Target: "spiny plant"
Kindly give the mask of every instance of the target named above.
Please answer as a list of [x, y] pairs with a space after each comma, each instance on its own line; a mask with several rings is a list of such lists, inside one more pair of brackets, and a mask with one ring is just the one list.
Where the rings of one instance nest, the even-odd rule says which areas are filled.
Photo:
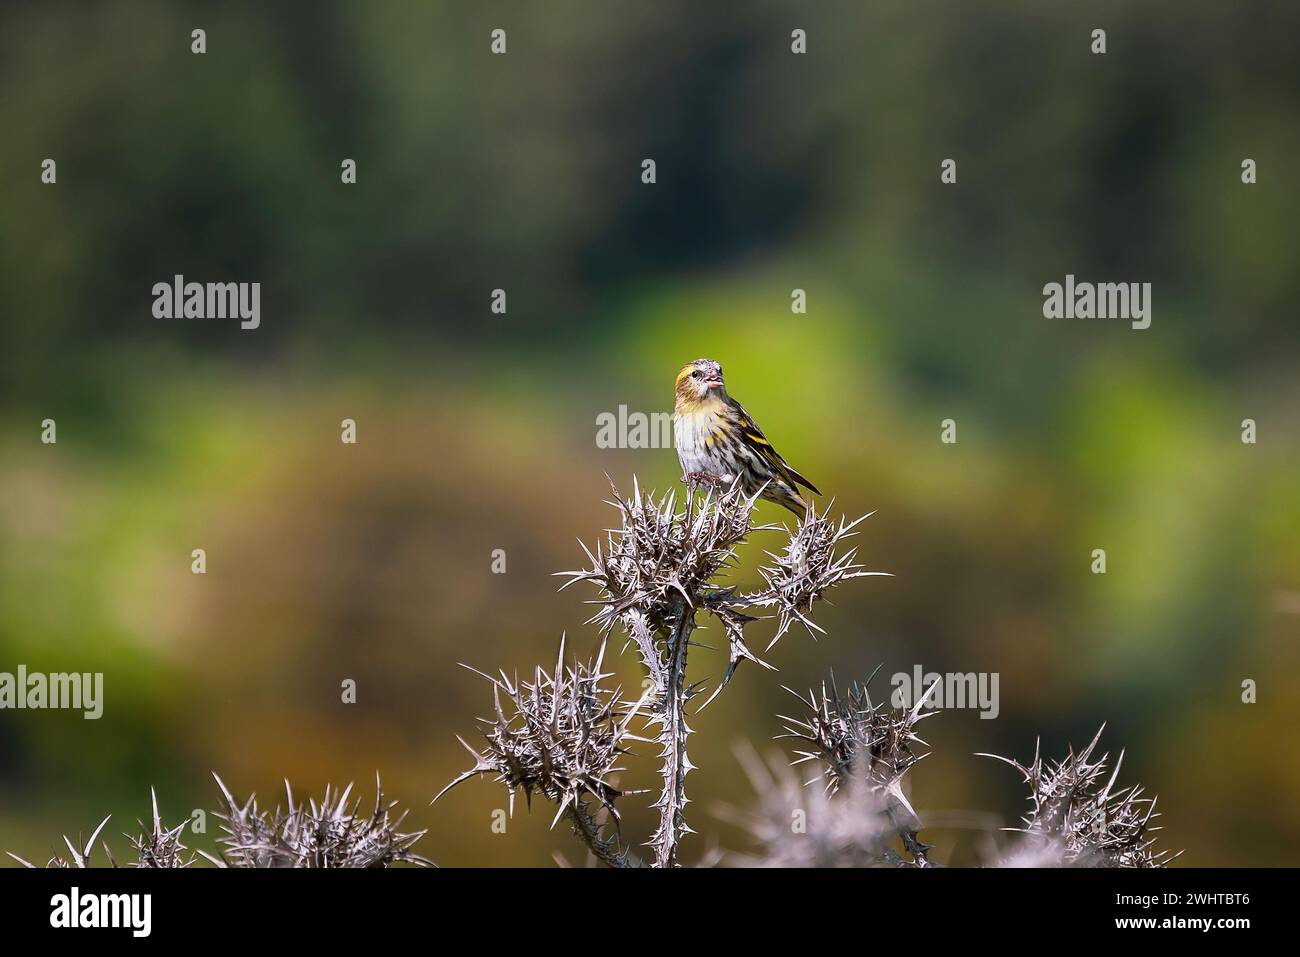
[[[921, 822], [904, 791], [904, 777], [927, 753], [918, 749], [929, 746], [914, 732], [917, 724], [934, 712], [921, 713], [934, 687], [909, 708], [892, 708], [871, 699], [866, 683], [852, 683], [842, 693], [833, 677], [805, 695], [786, 688], [801, 705], [796, 715], [779, 716], [786, 726], [778, 738], [792, 740], [794, 756], [788, 767], [776, 762], [763, 762], [749, 746], [739, 749], [738, 756], [757, 794], [757, 805], [746, 813], [724, 808], [723, 813], [749, 833], [758, 853], [731, 855], [730, 861], [742, 866], [797, 867], [930, 867], [929, 848], [919, 837]], [[819, 772], [801, 783], [790, 768], [811, 765]]]
[[[151, 787], [152, 818], [149, 826], [137, 820], [139, 830], [136, 835], [126, 835], [137, 856], [136, 866], [143, 868], [166, 869], [189, 868], [197, 858], [181, 840], [181, 836], [191, 823], [187, 820], [171, 828], [164, 827], [161, 820], [156, 791]], [[106, 854], [112, 859], [109, 850], [105, 847]]]
[[1150, 823], [1156, 818], [1156, 797], [1146, 798], [1140, 785], [1115, 790], [1124, 755], [1121, 751], [1110, 774], [1106, 776], [1109, 754], [1093, 757], [1105, 727], [1104, 723], [1089, 744], [1077, 753], [1071, 747], [1064, 760], [1044, 762], [1037, 742], [1033, 761], [1027, 767], [1014, 759], [985, 754], [1017, 769], [1030, 789], [1030, 810], [1023, 816], [1023, 828], [1010, 829], [1022, 834], [1022, 842], [1003, 863], [1010, 865], [1146, 868], [1164, 867], [1183, 852], [1156, 851], [1154, 833], [1162, 829]]
[[[776, 622], [766, 653], [797, 623], [815, 639], [823, 631], [812, 618], [813, 608], [831, 590], [848, 579], [887, 573], [863, 571], [854, 549], [843, 545], [861, 523], [810, 513], [793, 528], [754, 523], [754, 500], [736, 489], [688, 491], [679, 505], [676, 493], [646, 495], [635, 480], [630, 498], [613, 491], [619, 522], [593, 550], [580, 542], [587, 566], [559, 574], [568, 586], [585, 582], [596, 587], [594, 623], [603, 637], [594, 663], [565, 664], [564, 641], [553, 673], [537, 668], [532, 681], [478, 672], [493, 685], [494, 715], [479, 719], [484, 743], [476, 747], [460, 739], [475, 762], [437, 795], [471, 778], [489, 774], [508, 789], [512, 814], [516, 793], [540, 794], [557, 805], [552, 827], [566, 819], [597, 861], [614, 867], [680, 865], [680, 841], [693, 830], [686, 822], [689, 718], [728, 686], [742, 660], [775, 670], [750, 649], [749, 630], [764, 609]], [[908, 709], [873, 701], [864, 682], [841, 691], [833, 677], [817, 691], [791, 692], [801, 705], [778, 736], [794, 741], [794, 766], [813, 764], [820, 772], [801, 786], [789, 770], [770, 768], [750, 751], [741, 758], [758, 794], [757, 808], [732, 816], [751, 832], [759, 852], [730, 861], [781, 866], [934, 866], [920, 837], [921, 821], [906, 795], [905, 776], [929, 752], [916, 730], [933, 687]], [[1093, 789], [1105, 760], [1091, 761], [1093, 746], [1046, 771], [1038, 759], [1026, 773], [1035, 807], [1025, 830], [1063, 852], [1035, 860], [1045, 865], [1158, 866], [1171, 858], [1151, 851], [1149, 822], [1154, 813], [1138, 790]], [[614, 784], [631, 744], [644, 741], [658, 745], [662, 781], [657, 798], [658, 824], [646, 843], [654, 853], [648, 862], [623, 845], [616, 802], [627, 795]], [[704, 684], [687, 678], [687, 660], [700, 613], [717, 619], [728, 642], [728, 660], [719, 683], [696, 708]], [[626, 702], [604, 669], [605, 640], [617, 630], [644, 671], [646, 692], [637, 702]], [[748, 593], [724, 581], [738, 564], [738, 551], [754, 532], [784, 532], [785, 540], [757, 569], [764, 586]], [[791, 829], [791, 814], [804, 816], [802, 830]]]
[[[520, 791], [530, 807], [535, 793], [556, 805], [552, 826], [566, 820], [597, 861], [612, 867], [679, 866], [681, 839], [692, 831], [685, 821], [688, 717], [717, 698], [744, 660], [775, 670], [750, 650], [748, 631], [764, 609], [776, 622], [768, 651], [798, 622], [815, 639], [822, 630], [811, 617], [815, 605], [846, 579], [886, 573], [864, 571], [844, 544], [859, 523], [810, 513], [793, 529], [753, 523], [754, 499], [731, 489], [688, 492], [679, 508], [674, 492], [656, 499], [635, 485], [632, 497], [614, 496], [620, 522], [593, 551], [584, 545], [588, 566], [559, 575], [595, 585], [600, 645], [593, 662], [566, 663], [563, 638], [553, 672], [537, 666], [530, 680], [476, 671], [493, 686], [493, 715], [480, 720], [483, 743], [475, 747], [461, 738], [474, 763], [433, 798], [473, 777], [491, 775], [507, 789], [511, 814]], [[792, 695], [799, 701], [777, 738], [793, 741], [790, 766], [764, 762], [749, 748], [739, 757], [758, 795], [753, 809], [727, 813], [748, 831], [757, 849], [746, 855], [710, 856], [743, 865], [933, 867], [919, 817], [906, 794], [907, 775], [929, 752], [916, 730], [934, 685], [907, 709], [872, 700], [866, 681], [840, 688], [833, 676], [818, 689]], [[374, 809], [364, 814], [348, 788], [327, 788], [321, 801], [296, 802], [286, 781], [286, 809], [260, 810], [254, 795], [241, 804], [214, 774], [223, 799], [218, 855], [189, 850], [182, 840], [187, 823], [164, 827], [154, 794], [152, 821], [129, 839], [139, 867], [188, 868], [198, 855], [218, 867], [380, 868], [402, 863], [429, 865], [411, 849], [426, 831], [401, 832], [407, 814], [386, 801], [377, 775]], [[1094, 758], [1101, 730], [1085, 749], [1045, 765], [1037, 748], [1029, 766], [991, 754], [1020, 771], [1031, 792], [1019, 843], [992, 866], [1162, 867], [1180, 855], [1155, 849], [1155, 802], [1137, 786], [1115, 790], [1123, 753], [1106, 779], [1108, 755]], [[662, 779], [649, 861], [623, 845], [617, 801], [632, 794], [617, 787], [617, 777], [635, 742], [658, 744]], [[728, 661], [717, 687], [695, 708], [703, 684], [687, 680], [688, 651], [701, 612], [719, 621], [728, 643]], [[738, 548], [756, 531], [784, 531], [785, 540], [757, 570], [764, 586], [749, 593], [722, 582], [737, 565]], [[617, 628], [643, 668], [646, 691], [635, 701], [626, 698], [605, 669], [606, 641]], [[87, 868], [107, 817], [85, 841], [63, 838], [70, 856], [54, 855], [45, 866]], [[802, 783], [790, 768], [807, 765], [818, 772]]]
[[[197, 858], [182, 841], [181, 836], [189, 824], [189, 820], [169, 829], [162, 824], [156, 791], [151, 787], [152, 818], [149, 826], [138, 820], [139, 830], [135, 835], [123, 833], [138, 857], [130, 866], [142, 868], [169, 869], [190, 867]], [[66, 834], [63, 839], [70, 855], [67, 859], [56, 853], [46, 863], [45, 868], [70, 868], [83, 869], [91, 867], [96, 842], [112, 815], [105, 817], [92, 833], [88, 840], [79, 840], [75, 845]], [[101, 844], [108, 865], [114, 868], [118, 865], [106, 841]], [[11, 852], [7, 852], [11, 858], [29, 869], [35, 865]]]
[[363, 814], [359, 796], [349, 805], [352, 784], [340, 790], [327, 785], [322, 800], [296, 803], [289, 783], [285, 782], [287, 811], [277, 806], [273, 814], [259, 809], [253, 794], [240, 806], [220, 778], [214, 775], [224, 800], [222, 848], [219, 857], [204, 856], [220, 867], [263, 868], [383, 868], [399, 862], [425, 866], [432, 863], [409, 849], [426, 834], [425, 830], [403, 833], [399, 831], [407, 815], [405, 810], [393, 816], [398, 802], [385, 803], [381, 784], [377, 773], [375, 802], [372, 811]]
[[[597, 625], [604, 639], [618, 629], [645, 671], [647, 694], [633, 706], [618, 705], [618, 692], [600, 689], [603, 643], [595, 665], [566, 667], [561, 660], [552, 676], [539, 671], [532, 686], [508, 678], [492, 679], [497, 705], [495, 718], [481, 719], [487, 747], [481, 751], [467, 745], [476, 763], [450, 785], [490, 772], [511, 791], [539, 792], [560, 805], [555, 821], [566, 815], [598, 860], [616, 866], [629, 866], [640, 860], [618, 846], [618, 836], [605, 833], [584, 808], [584, 795], [597, 802], [617, 827], [614, 799], [621, 795], [607, 782], [615, 760], [625, 753], [624, 741], [647, 740], [659, 745], [662, 785], [655, 806], [660, 822], [648, 841], [657, 867], [678, 867], [680, 840], [692, 831], [685, 818], [687, 773], [694, 768], [687, 754], [688, 720], [703, 686], [688, 679], [687, 665], [698, 614], [707, 613], [719, 622], [728, 642], [728, 663], [716, 688], [698, 706], [703, 709], [729, 684], [742, 660], [775, 670], [752, 651], [745, 632], [760, 617], [749, 612], [769, 609], [777, 624], [765, 650], [769, 650], [798, 622], [815, 638], [822, 630], [811, 618], [814, 605], [845, 580], [887, 573], [866, 571], [855, 561], [856, 549], [843, 547], [865, 516], [852, 522], [810, 512], [794, 529], [754, 522], [755, 496], [745, 496], [735, 484], [721, 491], [688, 489], [679, 507], [676, 491], [659, 497], [643, 492], [634, 478], [633, 495], [625, 498], [615, 488], [613, 505], [621, 521], [594, 550], [579, 542], [589, 563], [582, 569], [558, 573], [567, 579], [562, 589], [583, 581], [597, 587], [599, 608], [588, 623]], [[765, 586], [747, 593], [722, 582], [737, 567], [739, 547], [757, 532], [783, 532], [787, 540], [757, 569]], [[631, 720], [639, 714], [652, 736], [632, 735]], [[595, 724], [559, 718], [580, 718], [585, 699]], [[508, 712], [499, 705], [503, 692], [512, 704]]]
[[552, 826], [565, 817], [598, 860], [611, 866], [634, 866], [642, 863], [604, 830], [599, 812], [618, 823], [615, 799], [623, 794], [612, 782], [630, 741], [643, 740], [628, 730], [653, 689], [631, 706], [621, 703], [621, 689], [601, 685], [610, 675], [602, 670], [604, 643], [593, 664], [565, 665], [563, 639], [555, 669], [549, 674], [538, 666], [532, 683], [509, 678], [503, 671], [498, 679], [477, 671], [493, 685], [495, 717], [482, 720], [485, 745], [479, 750], [458, 738], [474, 759], [475, 765], [444, 787], [434, 800], [463, 781], [490, 772], [508, 789], [510, 814], [520, 790], [531, 808], [532, 794], [539, 793], [558, 806]]
[[[739, 758], [758, 796], [754, 807], [744, 812], [724, 807], [723, 814], [747, 831], [757, 851], [729, 856], [730, 862], [744, 866], [811, 867], [932, 867], [927, 846], [919, 837], [921, 822], [903, 791], [904, 775], [929, 752], [918, 754], [917, 745], [926, 745], [914, 732], [915, 723], [935, 712], [920, 713], [934, 689], [933, 685], [911, 709], [891, 708], [871, 700], [864, 683], [839, 692], [832, 677], [830, 685], [797, 697], [803, 707], [796, 717], [787, 717], [784, 738], [794, 741], [792, 767], [814, 763], [821, 773], [801, 783], [786, 766], [760, 760], [750, 747], [740, 749]], [[1182, 854], [1155, 850], [1155, 798], [1144, 798], [1141, 786], [1115, 790], [1122, 754], [1107, 777], [1107, 756], [1094, 757], [1101, 730], [1084, 750], [1046, 765], [1037, 751], [1030, 766], [991, 754], [1019, 770], [1030, 788], [1031, 811], [1024, 818], [1020, 841], [1005, 854], [991, 856], [982, 863], [998, 867], [1076, 867], [1163, 868]]]
[[[69, 857], [65, 858], [57, 852], [50, 857], [45, 865], [46, 868], [70, 869], [84, 869], [92, 866], [91, 861], [94, 851], [95, 843], [111, 818], [111, 814], [104, 818], [91, 834], [90, 838], [84, 841], [79, 838], [76, 844], [66, 835], [62, 838], [69, 852]], [[35, 869], [36, 865], [12, 852], [6, 852], [8, 856], [26, 868]], [[105, 842], [103, 846], [107, 857], [113, 865], [111, 853]]]
[[[792, 717], [779, 716], [785, 723], [785, 732], [777, 737], [795, 741], [796, 767], [813, 761], [822, 772], [805, 784], [821, 783], [828, 800], [842, 791], [850, 792], [850, 805], [873, 805], [888, 816], [890, 827], [877, 830], [900, 837], [910, 862], [889, 851], [874, 862], [928, 867], [927, 846], [919, 839], [920, 820], [904, 793], [904, 776], [929, 752], [917, 754], [916, 745], [929, 747], [914, 731], [918, 723], [935, 712], [921, 712], [935, 690], [933, 685], [909, 708], [890, 708], [883, 702], [873, 702], [865, 684], [854, 682], [841, 694], [832, 674], [829, 686], [823, 682], [819, 692], [809, 691], [805, 696], [786, 688], [800, 703], [802, 712]], [[828, 801], [825, 810], [838, 812], [840, 808]]]
[[748, 744], [737, 748], [737, 756], [756, 794], [754, 806], [741, 810], [729, 807], [719, 808], [719, 815], [747, 833], [756, 851], [726, 855], [725, 862], [738, 867], [929, 867], [924, 851], [929, 849], [918, 841], [905, 857], [899, 850], [900, 831], [895, 816], [897, 804], [860, 774], [843, 780], [843, 786], [834, 791], [799, 780], [789, 764], [778, 758], [763, 761]]
[[[400, 833], [405, 811], [393, 818], [396, 802], [385, 804], [378, 775], [374, 811], [362, 814], [359, 797], [349, 806], [351, 783], [341, 791], [327, 786], [323, 800], [297, 804], [286, 780], [287, 812], [277, 807], [272, 814], [258, 808], [255, 795], [239, 805], [220, 778], [213, 774], [222, 795], [224, 811], [217, 814], [224, 823], [218, 856], [188, 848], [182, 839], [190, 821], [168, 828], [161, 821], [156, 793], [151, 789], [153, 817], [148, 827], [142, 821], [137, 835], [125, 834], [137, 856], [130, 866], [145, 868], [187, 868], [196, 862], [196, 855], [222, 868], [286, 867], [291, 868], [383, 868], [399, 862], [423, 866], [432, 863], [410, 849], [427, 832]], [[71, 857], [52, 856], [45, 866], [52, 868], [90, 868], [94, 846], [110, 817], [105, 818], [86, 841], [63, 838]], [[108, 866], [119, 866], [106, 842], [102, 845]], [[9, 856], [28, 868], [37, 866], [11, 852]]]

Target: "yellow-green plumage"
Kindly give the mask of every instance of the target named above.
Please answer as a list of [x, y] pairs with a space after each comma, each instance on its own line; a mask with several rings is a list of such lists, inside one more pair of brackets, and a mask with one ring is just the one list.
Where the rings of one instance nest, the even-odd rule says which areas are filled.
[[780, 504], [802, 518], [811, 506], [800, 490], [800, 486], [820, 495], [815, 486], [786, 463], [742, 406], [726, 393], [720, 365], [713, 360], [700, 359], [686, 365], [677, 376], [674, 417], [674, 436], [684, 477], [705, 476], [728, 483], [738, 477], [743, 491], [750, 496], [762, 488], [761, 497]]

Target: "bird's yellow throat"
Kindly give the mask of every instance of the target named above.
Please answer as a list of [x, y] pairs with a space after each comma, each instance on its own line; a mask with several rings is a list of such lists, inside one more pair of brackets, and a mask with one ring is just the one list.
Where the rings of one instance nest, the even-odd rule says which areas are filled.
[[677, 395], [676, 399], [675, 410], [676, 415], [688, 415], [715, 414], [721, 411], [726, 405], [725, 401], [715, 393], [710, 393], [704, 399], [688, 396]]

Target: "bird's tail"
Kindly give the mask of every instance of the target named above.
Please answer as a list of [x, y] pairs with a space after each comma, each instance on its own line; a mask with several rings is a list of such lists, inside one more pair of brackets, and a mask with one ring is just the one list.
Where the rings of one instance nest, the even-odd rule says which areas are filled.
[[780, 486], [773, 488], [769, 486], [770, 492], [769, 496], [773, 501], [791, 511], [798, 519], [803, 520], [814, 511], [812, 503], [795, 489], [791, 487]]

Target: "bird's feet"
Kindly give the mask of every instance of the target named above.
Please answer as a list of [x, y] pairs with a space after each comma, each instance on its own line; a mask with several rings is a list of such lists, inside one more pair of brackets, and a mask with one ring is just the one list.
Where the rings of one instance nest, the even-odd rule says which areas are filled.
[[723, 476], [712, 473], [700, 471], [685, 473], [680, 480], [693, 489], [701, 486], [712, 487], [720, 487], [727, 484], [727, 479]]

